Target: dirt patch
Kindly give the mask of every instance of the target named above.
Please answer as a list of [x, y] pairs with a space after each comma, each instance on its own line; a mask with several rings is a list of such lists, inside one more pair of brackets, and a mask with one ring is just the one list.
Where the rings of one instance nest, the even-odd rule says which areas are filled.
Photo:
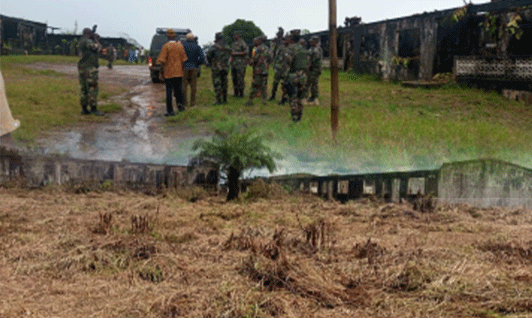
[[[99, 82], [102, 84], [109, 84], [121, 86], [127, 88], [131, 88], [146, 83], [149, 79], [149, 70], [147, 66], [126, 66], [120, 65], [111, 70], [110, 70], [105, 67], [99, 67]], [[67, 74], [77, 78], [78, 74], [77, 65], [73, 64], [43, 63], [39, 62], [26, 65], [26, 67], [37, 70], [52, 70], [56, 72]]]

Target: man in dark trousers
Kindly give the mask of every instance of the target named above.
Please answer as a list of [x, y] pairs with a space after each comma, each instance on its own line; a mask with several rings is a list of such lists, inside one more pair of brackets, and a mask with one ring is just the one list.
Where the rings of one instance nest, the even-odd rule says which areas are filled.
[[[183, 44], [186, 55], [188, 59], [184, 64], [183, 90], [184, 98], [184, 105], [192, 107], [196, 105], [196, 97], [197, 81], [198, 73], [200, 66], [205, 63], [205, 57], [203, 51], [200, 46], [196, 43], [194, 35], [191, 33], [186, 34], [186, 40]], [[190, 99], [190, 103], [187, 102], [187, 87], [190, 85], [191, 90]]]
[[176, 101], [178, 111], [184, 111], [182, 88], [183, 82], [183, 63], [188, 60], [183, 46], [180, 41], [176, 41], [176, 33], [172, 29], [168, 29], [167, 34], [168, 42], [163, 46], [157, 59], [157, 63], [161, 64], [161, 71], [160, 76], [164, 79], [166, 86], [166, 102], [167, 112], [163, 115], [168, 116], [174, 116], [175, 114], [172, 103], [172, 93], [173, 91]]

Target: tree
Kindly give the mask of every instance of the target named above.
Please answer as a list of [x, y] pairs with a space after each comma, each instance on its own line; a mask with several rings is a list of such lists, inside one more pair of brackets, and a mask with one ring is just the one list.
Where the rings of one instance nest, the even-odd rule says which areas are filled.
[[254, 38], [260, 36], [264, 35], [263, 31], [258, 27], [252, 21], [248, 21], [241, 19], [237, 19], [234, 23], [224, 26], [222, 32], [224, 39], [225, 43], [231, 45], [233, 41], [233, 33], [237, 31], [241, 32], [241, 38], [247, 43], [252, 43]]
[[230, 129], [217, 130], [211, 141], [203, 140], [197, 140], [193, 146], [193, 151], [200, 150], [200, 152], [191, 160], [191, 164], [207, 161], [215, 162], [219, 165], [221, 173], [227, 178], [227, 184], [228, 188], [227, 201], [233, 200], [238, 198], [240, 191], [240, 178], [244, 171], [255, 168], [267, 168], [271, 174], [276, 168], [275, 159], [280, 157], [280, 155], [272, 151], [267, 146], [263, 145], [263, 137], [249, 131], [241, 131], [232, 126]]

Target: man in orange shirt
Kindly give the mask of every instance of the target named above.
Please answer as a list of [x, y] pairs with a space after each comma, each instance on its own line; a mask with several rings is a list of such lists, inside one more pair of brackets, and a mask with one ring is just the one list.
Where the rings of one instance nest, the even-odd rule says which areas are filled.
[[167, 33], [168, 42], [163, 46], [157, 59], [157, 63], [161, 64], [161, 72], [160, 74], [164, 79], [166, 86], [166, 102], [167, 112], [163, 115], [168, 116], [174, 116], [175, 114], [172, 104], [172, 90], [174, 93], [178, 111], [184, 111], [182, 88], [183, 70], [183, 63], [188, 60], [183, 46], [180, 41], [176, 41], [176, 33], [170, 28]]

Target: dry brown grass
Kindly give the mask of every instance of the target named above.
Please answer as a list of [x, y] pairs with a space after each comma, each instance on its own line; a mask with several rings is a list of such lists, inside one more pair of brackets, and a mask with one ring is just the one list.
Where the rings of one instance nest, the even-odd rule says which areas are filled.
[[274, 195], [264, 200], [260, 195], [238, 202], [226, 203], [223, 196], [213, 197], [192, 190], [192, 196], [165, 192], [151, 195], [126, 191], [66, 191], [57, 187], [40, 190], [21, 189], [14, 186], [0, 189], [0, 317], [341, 317], [532, 317], [532, 213], [521, 209], [479, 209], [466, 206], [418, 208], [407, 204], [393, 204], [367, 199], [341, 205], [309, 196]]

